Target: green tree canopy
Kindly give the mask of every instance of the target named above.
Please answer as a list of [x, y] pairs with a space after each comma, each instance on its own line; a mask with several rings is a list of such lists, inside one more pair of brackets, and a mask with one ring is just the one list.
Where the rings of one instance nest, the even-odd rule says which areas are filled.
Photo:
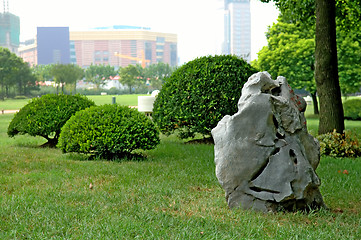
[[35, 76], [37, 81], [42, 82], [53, 80], [53, 76], [51, 74], [51, 69], [53, 65], [51, 64], [45, 65], [39, 64], [41, 65], [36, 65], [32, 67], [32, 71]]
[[12, 53], [6, 48], [0, 48], [0, 76], [1, 98], [8, 97], [10, 92], [10, 88], [18, 89], [18, 94], [27, 94], [30, 89], [35, 87], [35, 79], [28, 64], [24, 62], [21, 58]]
[[103, 85], [105, 80], [109, 78], [111, 76], [115, 76], [117, 73], [113, 66], [107, 65], [95, 65], [91, 64], [85, 71], [85, 76], [86, 80], [90, 82], [95, 84], [97, 88], [99, 88]]
[[64, 88], [65, 84], [76, 84], [76, 81], [81, 79], [84, 75], [84, 70], [77, 65], [73, 64], [56, 64], [54, 65], [53, 65], [50, 72], [58, 86], [60, 85], [62, 88], [62, 92], [64, 92]]
[[[280, 16], [278, 22], [268, 29], [267, 35], [268, 46], [265, 46], [258, 54], [258, 59], [253, 62], [254, 66], [263, 71], [267, 71], [275, 78], [281, 75], [286, 77], [293, 88], [300, 89], [304, 89], [310, 92], [314, 102], [315, 115], [318, 111], [316, 93], [316, 84], [314, 78], [315, 31], [311, 28], [306, 29], [300, 25], [288, 23]], [[339, 30], [337, 35], [338, 49], [340, 82], [342, 93], [347, 94], [359, 91], [361, 84], [361, 47], [358, 41], [360, 34], [354, 31], [347, 32]]]
[[126, 67], [122, 68], [121, 67], [119, 71], [120, 83], [121, 83], [128, 86], [129, 88], [129, 93], [133, 92], [132, 91], [132, 88], [140, 85], [142, 82], [144, 78], [140, 76], [143, 74], [142, 73], [139, 67], [133, 65], [129, 65]]
[[344, 129], [343, 112], [341, 97], [341, 90], [339, 85], [336, 40], [336, 21], [340, 28], [347, 30], [353, 29], [360, 30], [361, 5], [360, 1], [346, 0], [306, 0], [302, 1], [294, 0], [260, 0], [263, 2], [268, 2], [273, 1], [279, 9], [282, 15], [290, 21], [294, 23], [302, 25], [307, 28], [316, 24], [315, 53], [315, 77], [318, 95], [320, 102], [320, 111], [319, 134], [331, 132], [335, 129], [338, 132], [342, 133]]
[[152, 64], [143, 70], [145, 70], [145, 76], [148, 81], [149, 79], [149, 83], [153, 91], [157, 89], [160, 90], [165, 81], [165, 78], [169, 77], [172, 73], [174, 69], [173, 69], [169, 64], [160, 62], [156, 64]]

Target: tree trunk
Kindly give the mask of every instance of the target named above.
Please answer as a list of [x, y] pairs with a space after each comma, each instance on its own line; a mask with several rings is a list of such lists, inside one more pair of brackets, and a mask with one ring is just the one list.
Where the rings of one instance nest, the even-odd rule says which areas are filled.
[[344, 120], [342, 103], [338, 75], [337, 51], [336, 42], [335, 4], [335, 0], [316, 0], [316, 37], [315, 60], [315, 77], [320, 106], [320, 116], [318, 133], [322, 134], [333, 131], [335, 128], [337, 132], [342, 133], [344, 129]]
[[317, 115], [319, 115], [318, 102], [316, 92], [312, 93], [310, 93], [312, 98], [314, 110], [314, 114]]

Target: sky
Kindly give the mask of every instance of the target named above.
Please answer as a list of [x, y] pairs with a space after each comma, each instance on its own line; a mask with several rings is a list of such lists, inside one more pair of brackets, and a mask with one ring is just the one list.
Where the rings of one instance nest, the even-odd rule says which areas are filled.
[[[96, 27], [101, 27], [117, 25], [125, 25], [150, 27], [152, 31], [178, 34], [178, 53], [181, 64], [197, 57], [208, 55], [221, 54], [221, 47], [223, 39], [223, 0], [103, 0], [99, 1], [79, 0], [5, 0], [9, 3], [8, 8], [10, 12], [20, 17], [20, 40], [24, 41], [35, 37], [37, 27], [69, 27], [70, 31], [87, 30]], [[251, 37], [252, 45], [251, 56], [252, 60], [257, 58], [257, 53], [263, 46], [267, 45], [265, 34], [267, 27], [275, 22], [278, 16], [278, 11], [272, 3], [262, 3], [258, 0], [251, 0]]]

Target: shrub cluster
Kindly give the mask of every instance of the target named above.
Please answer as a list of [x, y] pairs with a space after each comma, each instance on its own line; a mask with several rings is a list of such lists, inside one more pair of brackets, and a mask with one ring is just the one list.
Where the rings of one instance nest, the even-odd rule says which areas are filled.
[[361, 99], [352, 99], [348, 100], [343, 103], [344, 115], [345, 119], [356, 120], [361, 120]]
[[69, 118], [78, 111], [89, 107], [95, 105], [93, 101], [81, 95], [72, 95], [74, 96], [59, 94], [61, 95], [51, 94], [45, 95], [33, 99], [16, 113], [13, 118], [8, 127], [8, 131], [7, 132], [8, 136], [12, 137], [18, 134], [28, 134], [31, 136], [41, 136], [49, 141], [45, 144], [54, 147], [57, 143], [61, 129]]
[[124, 106], [114, 104], [112, 105], [105, 105], [93, 107], [77, 112], [64, 126], [60, 135], [58, 147], [64, 152], [75, 152], [89, 154], [98, 157], [108, 159], [120, 158], [130, 153], [134, 150], [139, 149], [147, 150], [155, 148], [160, 143], [159, 132], [151, 119], [134, 109]]
[[335, 129], [332, 133], [323, 134], [316, 137], [320, 142], [320, 147], [321, 155], [329, 156], [334, 157], [357, 157], [361, 156], [361, 146], [356, 136], [352, 136], [350, 132], [346, 131], [345, 130], [343, 134], [337, 133]]
[[176, 70], [172, 74], [166, 81], [154, 104], [153, 111], [153, 119], [159, 127], [162, 133], [169, 135], [177, 130], [178, 136], [182, 138], [194, 137], [196, 133], [202, 134], [204, 136], [210, 136], [210, 132], [225, 115], [237, 113], [237, 103], [241, 94], [241, 89], [250, 76], [257, 71], [245, 61], [235, 56], [227, 55], [221, 55], [219, 56], [209, 56], [198, 58], [189, 62]]

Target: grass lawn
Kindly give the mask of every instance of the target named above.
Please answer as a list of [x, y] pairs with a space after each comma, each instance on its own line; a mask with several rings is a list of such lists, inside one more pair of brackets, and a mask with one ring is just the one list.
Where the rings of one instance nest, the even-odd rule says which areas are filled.
[[[44, 142], [41, 138], [25, 136], [7, 138], [6, 130], [13, 114], [0, 115], [0, 239], [174, 239], [361, 239], [361, 158], [351, 159], [322, 158], [317, 172], [322, 180], [321, 192], [330, 210], [323, 210], [306, 214], [302, 212], [266, 214], [249, 211], [228, 209], [224, 196], [224, 192], [218, 183], [215, 174], [213, 145], [197, 145], [185, 144], [173, 136], [163, 137], [160, 145], [154, 150], [145, 152], [147, 159], [139, 162], [125, 160], [120, 162], [100, 161], [89, 161], [77, 154], [63, 154], [57, 149], [44, 149], [36, 147]], [[355, 129], [361, 134], [361, 124]], [[346, 169], [350, 174], [342, 173]], [[88, 188], [91, 183], [93, 188]]]
[[[116, 99], [116, 103], [123, 105], [132, 106], [137, 106], [138, 104], [138, 96], [147, 96], [145, 95], [130, 94], [128, 95], [107, 95], [103, 96], [99, 95], [88, 95], [87, 97], [95, 102], [96, 105], [111, 104], [112, 102], [112, 98], [115, 97]], [[0, 99], [0, 111], [3, 110], [17, 110], [24, 106], [25, 105], [31, 100], [29, 99], [9, 99], [2, 101]]]

